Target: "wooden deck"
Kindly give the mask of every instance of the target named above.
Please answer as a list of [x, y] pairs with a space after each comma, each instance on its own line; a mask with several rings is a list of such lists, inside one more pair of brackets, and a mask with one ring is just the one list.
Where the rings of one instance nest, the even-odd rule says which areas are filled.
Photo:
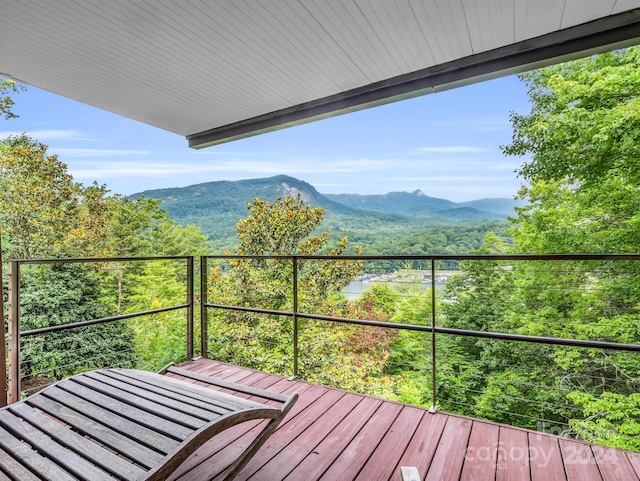
[[[317, 480], [335, 481], [364, 480], [401, 480], [400, 466], [416, 466], [423, 480], [434, 481], [636, 481], [640, 480], [640, 454], [569, 440], [550, 435], [440, 412], [433, 415], [424, 409], [330, 388], [204, 359], [184, 363], [183, 368], [236, 382], [286, 394], [296, 391], [300, 394], [299, 400], [280, 427], [236, 478], [240, 481]], [[249, 443], [257, 429], [254, 421], [230, 429], [207, 443], [189, 458], [169, 480], [196, 481], [213, 479]]]

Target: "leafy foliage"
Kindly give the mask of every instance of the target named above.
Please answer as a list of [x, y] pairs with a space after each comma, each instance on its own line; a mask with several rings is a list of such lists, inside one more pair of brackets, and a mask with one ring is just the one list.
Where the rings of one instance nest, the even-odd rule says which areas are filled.
[[[381, 370], [384, 360], [379, 351], [384, 348], [386, 335], [374, 330], [367, 331], [368, 340], [351, 346], [357, 335], [355, 329], [320, 321], [298, 319], [300, 356], [299, 375], [306, 379], [358, 390], [365, 389], [367, 378]], [[328, 233], [312, 236], [323, 218], [323, 209], [306, 204], [301, 198], [288, 196], [269, 203], [257, 197], [248, 207], [248, 216], [237, 223], [238, 245], [235, 255], [317, 255], [327, 248]], [[210, 316], [209, 327], [215, 358], [231, 360], [239, 351], [242, 357], [241, 362], [264, 369], [286, 372], [292, 364], [293, 321], [289, 318], [243, 312], [216, 313]], [[211, 302], [288, 312], [293, 309], [293, 284], [294, 266], [290, 260], [260, 259], [232, 259], [228, 268], [218, 267], [211, 270], [208, 296]], [[326, 261], [305, 260], [297, 264], [295, 271], [297, 278], [297, 307], [300, 312], [339, 316], [355, 315], [356, 307], [350, 306], [340, 290], [361, 271], [360, 263], [346, 259]], [[336, 248], [326, 251], [327, 255], [339, 255], [346, 250], [347, 238], [341, 240]]]
[[9, 119], [19, 117], [12, 110], [14, 102], [10, 96], [10, 94], [14, 94], [25, 89], [23, 87], [12, 80], [0, 78], [0, 113], [5, 119]]
[[[636, 253], [640, 231], [638, 227], [638, 153], [640, 81], [639, 49], [635, 47], [522, 74], [522, 79], [528, 84], [532, 108], [528, 115], [512, 114], [513, 142], [502, 149], [508, 155], [531, 156], [518, 173], [530, 184], [519, 191], [526, 203], [511, 220], [513, 245], [501, 244], [489, 236], [482, 252], [527, 253]], [[462, 338], [453, 341], [455, 357], [445, 382], [462, 390], [440, 386], [445, 407], [527, 427], [553, 426], [588, 440], [638, 450], [638, 395], [640, 372], [635, 354], [569, 347]], [[443, 304], [446, 326], [552, 337], [639, 343], [640, 306], [638, 302], [639, 271], [635, 263], [578, 261], [564, 264], [530, 261], [497, 264], [466, 262], [461, 265], [463, 273], [447, 285], [447, 302]]]
[[[43, 377], [54, 380], [85, 370], [109, 366], [132, 366], [135, 358], [132, 348], [132, 331], [124, 322], [113, 322], [107, 324], [79, 327], [70, 330], [40, 334], [23, 338], [22, 356], [27, 361], [23, 363], [23, 374], [32, 377]], [[99, 275], [92, 268], [81, 264], [55, 264], [34, 266], [24, 271], [22, 278], [21, 300], [22, 320], [21, 327], [23, 331], [73, 323], [106, 317], [109, 309], [99, 297], [100, 287]]]
[[[87, 187], [74, 182], [65, 165], [54, 155], [48, 155], [46, 146], [22, 134], [0, 142], [0, 209], [2, 213], [3, 257], [24, 258], [118, 256], [179, 255], [205, 253], [206, 239], [195, 226], [182, 227], [169, 220], [167, 212], [159, 209], [159, 200], [140, 198], [133, 201], [121, 196], [109, 196], [106, 187], [95, 184]], [[22, 330], [47, 327], [151, 309], [162, 303], [184, 304], [185, 300], [184, 266], [169, 266], [163, 276], [156, 273], [157, 266], [132, 263], [105, 266], [94, 263], [90, 266], [74, 264], [53, 264], [25, 269], [21, 282], [21, 316]], [[153, 363], [184, 359], [184, 343], [176, 343], [179, 331], [184, 340], [184, 313], [166, 313], [153, 318], [83, 327], [26, 337], [22, 353], [26, 375], [33, 380], [40, 378], [54, 379], [85, 369], [110, 365], [129, 365], [140, 359], [145, 367], [158, 365]], [[147, 334], [152, 321], [162, 326], [154, 340]], [[136, 285], [133, 291], [125, 292], [123, 286]]]
[[45, 146], [24, 135], [17, 137], [12, 137], [0, 143], [0, 210], [3, 214], [3, 224], [10, 237], [14, 256], [24, 258], [39, 257], [51, 252], [62, 245], [70, 231], [75, 228], [78, 217], [78, 206], [81, 198], [78, 188], [66, 170], [66, 165], [58, 161], [55, 155], [51, 156], [47, 154]]

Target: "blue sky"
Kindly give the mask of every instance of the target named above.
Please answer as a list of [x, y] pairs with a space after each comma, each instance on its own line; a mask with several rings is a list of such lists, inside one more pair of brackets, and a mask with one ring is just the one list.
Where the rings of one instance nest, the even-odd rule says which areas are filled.
[[43, 143], [65, 163], [75, 180], [86, 185], [94, 181], [107, 185], [111, 192], [127, 195], [154, 188], [179, 187], [210, 181], [247, 179], [286, 174], [311, 183], [322, 193], [384, 194], [388, 192], [421, 190], [430, 196], [462, 201], [491, 197], [513, 197], [521, 183], [514, 172], [524, 160], [504, 157], [498, 148], [511, 140], [509, 112], [528, 113], [529, 107], [525, 87], [515, 75], [361, 111], [196, 151], [189, 148], [183, 137], [30, 87], [13, 97], [15, 103], [14, 110], [21, 118], [0, 122], [0, 138], [24, 132]]

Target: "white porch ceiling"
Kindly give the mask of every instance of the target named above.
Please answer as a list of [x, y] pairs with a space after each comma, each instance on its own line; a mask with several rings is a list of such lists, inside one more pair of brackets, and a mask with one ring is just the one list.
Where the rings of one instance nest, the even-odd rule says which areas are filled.
[[187, 137], [192, 147], [201, 147], [408, 97], [518, 71], [621, 46], [640, 43], [640, 0], [147, 0], [0, 0], [0, 74], [20, 81]]

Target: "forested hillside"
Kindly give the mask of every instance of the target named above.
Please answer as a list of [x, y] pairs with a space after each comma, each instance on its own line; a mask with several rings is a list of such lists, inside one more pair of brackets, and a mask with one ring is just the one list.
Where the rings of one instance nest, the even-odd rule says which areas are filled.
[[299, 195], [304, 201], [322, 208], [326, 213], [319, 229], [327, 230], [333, 242], [345, 236], [364, 248], [364, 252], [370, 254], [396, 254], [400, 252], [389, 250], [395, 246], [404, 253], [421, 254], [446, 253], [465, 253], [480, 246], [486, 231], [496, 231], [503, 233], [507, 224], [506, 217], [515, 213], [514, 207], [524, 203], [509, 199], [486, 199], [458, 204], [447, 200], [428, 197], [420, 192], [408, 193], [391, 193], [383, 196], [341, 195], [322, 195], [309, 183], [287, 176], [282, 175], [263, 179], [213, 182], [178, 188], [147, 191], [130, 196], [135, 199], [142, 196], [162, 200], [161, 207], [169, 212], [169, 216], [181, 225], [197, 224], [209, 236], [213, 250], [230, 249], [236, 244], [236, 221], [246, 215], [248, 203], [257, 197], [274, 202], [278, 196]]

